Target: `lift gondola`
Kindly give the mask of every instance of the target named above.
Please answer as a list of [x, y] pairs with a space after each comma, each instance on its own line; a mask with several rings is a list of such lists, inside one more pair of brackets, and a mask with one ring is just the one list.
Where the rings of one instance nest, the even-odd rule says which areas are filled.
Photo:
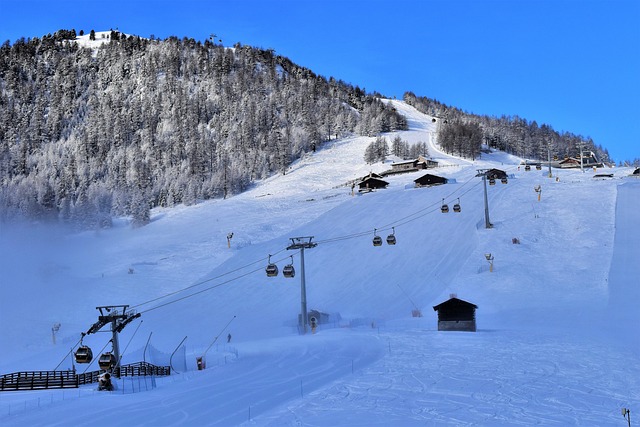
[[542, 168], [543, 167], [539, 164], [536, 165], [536, 170], [541, 170]]
[[387, 236], [386, 241], [388, 245], [394, 245], [396, 244], [395, 229], [396, 228], [392, 227], [392, 232], [391, 234]]
[[496, 183], [495, 179], [493, 176], [489, 178], [489, 185], [495, 185]]
[[453, 211], [457, 213], [460, 213], [461, 211], [461, 207], [459, 198], [457, 203], [453, 205]]
[[376, 230], [374, 228], [374, 237], [372, 242], [374, 246], [381, 246], [382, 244], [382, 238], [376, 234]]
[[268, 264], [265, 270], [268, 277], [274, 277], [278, 275], [278, 268], [276, 264], [271, 263], [270, 258], [271, 255], [269, 255], [269, 259]]
[[93, 360], [93, 356], [91, 348], [83, 344], [83, 339], [86, 334], [82, 332], [81, 336], [80, 345], [74, 354], [75, 359], [76, 363], [89, 363]]
[[530, 171], [531, 169], [530, 165], [525, 165], [525, 171]]
[[449, 208], [447, 204], [444, 203], [444, 199], [442, 199], [443, 201], [442, 200], [441, 212], [443, 213], [447, 213], [449, 212]]
[[283, 273], [284, 277], [289, 278], [293, 278], [295, 275], [295, 270], [293, 264], [293, 257], [291, 257], [291, 263], [286, 265], [285, 266], [283, 269]]
[[508, 182], [508, 181], [507, 177], [502, 177], [501, 179], [501, 183], [503, 184], [507, 184]]
[[116, 364], [116, 359], [114, 355], [110, 352], [106, 352], [101, 355], [98, 361], [98, 364], [101, 370], [105, 370], [106, 371], [111, 370]]
[[91, 348], [87, 346], [83, 345], [81, 345], [76, 351], [74, 355], [76, 363], [89, 363], [93, 360], [93, 356]]

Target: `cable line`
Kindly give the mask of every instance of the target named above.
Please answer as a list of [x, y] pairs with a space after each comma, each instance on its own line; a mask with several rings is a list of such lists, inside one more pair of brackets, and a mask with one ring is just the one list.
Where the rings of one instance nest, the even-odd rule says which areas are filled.
[[[212, 278], [206, 279], [181, 289], [157, 297], [134, 306], [132, 308], [140, 307], [178, 294], [245, 269], [259, 263], [263, 263], [266, 258], [262, 258], [245, 265], [221, 274]], [[383, 231], [402, 226], [435, 212], [440, 211], [441, 203], [439, 200], [413, 213], [398, 219], [380, 228], [375, 228], [375, 230]], [[149, 312], [192, 297], [228, 284], [264, 269], [260, 267], [195, 292], [155, 306], [140, 312], [140, 314]], [[370, 236], [372, 230], [368, 230], [317, 241], [316, 244], [330, 243], [362, 237], [366, 236]], [[443, 198], [443, 200], [451, 198], [474, 180], [470, 179]], [[482, 184], [482, 181], [479, 181], [458, 196], [458, 199]], [[271, 256], [276, 255], [286, 250], [286, 247], [270, 255]], [[280, 262], [290, 257], [290, 254], [276, 261]]]

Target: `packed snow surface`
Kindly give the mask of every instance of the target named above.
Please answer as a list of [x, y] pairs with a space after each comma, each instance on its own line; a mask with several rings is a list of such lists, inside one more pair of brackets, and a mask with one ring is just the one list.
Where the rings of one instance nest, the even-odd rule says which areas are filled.
[[[408, 120], [410, 130], [384, 135], [389, 142], [397, 135], [409, 143], [426, 142], [438, 169], [387, 176], [388, 188], [361, 194], [351, 184], [368, 173], [389, 170], [393, 159], [372, 165], [363, 162], [365, 149], [375, 138], [357, 137], [333, 140], [295, 162], [285, 174], [274, 176], [231, 198], [154, 211], [150, 225], [132, 229], [125, 217], [109, 230], [75, 233], [38, 224], [1, 225], [0, 242], [0, 374], [24, 371], [73, 369], [71, 351], [98, 317], [97, 306], [128, 305], [142, 315], [123, 330], [119, 339], [123, 364], [142, 361], [173, 367], [171, 377], [119, 379], [113, 392], [97, 392], [95, 384], [69, 390], [0, 392], [0, 423], [4, 426], [110, 426], [121, 421], [130, 426], [235, 425], [259, 426], [578, 425], [622, 426], [621, 408], [640, 411], [640, 183], [627, 168], [610, 169], [613, 179], [595, 179], [593, 170], [523, 170], [520, 157], [489, 151], [473, 162], [441, 152], [434, 139], [438, 123], [404, 103], [389, 100]], [[452, 295], [477, 305], [477, 332], [438, 332], [436, 306]], [[286, 250], [293, 237], [306, 237], [318, 245], [303, 250], [307, 307], [330, 316], [314, 332], [300, 333], [302, 254], [299, 249]], [[478, 170], [500, 168], [509, 174], [508, 184], [486, 185], [491, 228], [485, 228], [484, 186]], [[83, 338], [96, 354], [110, 350], [110, 333], [100, 332]], [[414, 181], [426, 172], [449, 178], [449, 184], [415, 189]], [[268, 258], [281, 268], [293, 262], [296, 277], [266, 277]], [[396, 236], [397, 245], [372, 246], [373, 234]], [[461, 213], [440, 213], [442, 203], [462, 205]], [[197, 370], [196, 357], [205, 357], [206, 369]], [[98, 369], [77, 364], [78, 372]]]

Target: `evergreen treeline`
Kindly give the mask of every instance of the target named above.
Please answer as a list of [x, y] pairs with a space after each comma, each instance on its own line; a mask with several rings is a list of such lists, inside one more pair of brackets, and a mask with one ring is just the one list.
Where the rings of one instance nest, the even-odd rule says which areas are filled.
[[466, 157], [475, 158], [479, 155], [482, 144], [525, 158], [547, 160], [549, 146], [551, 155], [560, 158], [579, 156], [580, 149], [579, 145], [583, 143], [583, 151], [593, 151], [601, 162], [607, 163], [612, 162], [606, 149], [594, 144], [592, 139], [566, 132], [561, 133], [554, 130], [546, 124], [539, 125], [534, 121], [530, 122], [517, 116], [510, 116], [494, 117], [467, 113], [457, 108], [448, 106], [438, 101], [424, 97], [418, 97], [410, 91], [404, 94], [405, 101], [423, 113], [436, 117], [440, 120], [438, 139], [442, 147], [446, 152]]
[[226, 196], [243, 191], [255, 180], [286, 171], [290, 162], [328, 140], [353, 132], [374, 137], [381, 132], [408, 128], [405, 119], [394, 110], [363, 90], [332, 78], [327, 79], [271, 51], [236, 44], [232, 49], [207, 41], [203, 43], [188, 38], [146, 39], [111, 32], [109, 41], [94, 51], [77, 45], [74, 31], [61, 30], [53, 36], [7, 42], [0, 47], [0, 218], [55, 219], [87, 227], [109, 226], [114, 215], [132, 215], [135, 224], [148, 223], [150, 208]]
[[[420, 156], [429, 156], [428, 148], [426, 142], [422, 141], [414, 144], [410, 144], [406, 141], [402, 140], [398, 135], [392, 140], [391, 153], [392, 154], [405, 160], [410, 159], [414, 159]], [[365, 148], [364, 159], [366, 163], [371, 164], [378, 162], [384, 162], [389, 154], [390, 150], [386, 138], [379, 136]]]

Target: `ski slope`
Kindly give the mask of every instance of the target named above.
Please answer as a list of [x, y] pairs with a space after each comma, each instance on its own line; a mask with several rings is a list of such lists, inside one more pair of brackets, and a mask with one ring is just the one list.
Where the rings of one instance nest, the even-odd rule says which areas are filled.
[[[132, 392], [126, 379], [113, 393], [97, 392], [89, 385], [74, 391], [0, 392], [0, 421], [3, 426], [109, 425], [123, 419], [130, 425], [176, 426], [181, 425], [358, 425], [621, 425], [620, 408], [640, 408], [639, 266], [640, 252], [640, 181], [628, 177], [630, 169], [613, 169], [613, 180], [593, 180], [593, 171], [559, 170], [526, 172], [518, 168], [521, 159], [495, 151], [473, 162], [438, 151], [432, 119], [400, 101], [389, 101], [408, 119], [409, 130], [396, 133], [410, 144], [424, 140], [440, 168], [428, 171], [451, 179], [448, 185], [416, 189], [412, 183], [422, 172], [390, 176], [388, 189], [352, 195], [351, 180], [390, 168], [391, 160], [369, 166], [363, 162], [365, 148], [374, 138], [354, 137], [331, 141], [292, 165], [286, 174], [263, 180], [241, 195], [185, 207], [154, 210], [150, 225], [133, 230], [123, 218], [113, 229], [77, 234], [36, 224], [4, 226], [0, 235], [0, 267], [4, 273], [0, 296], [0, 373], [72, 368], [69, 350], [96, 319], [98, 305], [128, 304], [143, 314], [119, 335], [124, 364], [145, 360], [167, 365], [174, 350], [174, 375]], [[304, 251], [308, 308], [332, 314], [332, 321], [313, 334], [300, 335], [296, 326], [300, 305], [300, 252], [286, 249], [291, 237], [312, 236], [318, 246]], [[453, 294], [477, 305], [478, 333], [439, 332], [433, 307]], [[487, 188], [492, 229], [485, 229], [483, 187], [476, 170], [494, 167], [508, 171], [509, 182]], [[265, 277], [268, 256], [281, 267], [293, 260], [298, 273], [294, 279]], [[97, 352], [108, 343], [109, 334], [88, 335], [84, 341]], [[372, 247], [374, 232], [384, 237], [395, 231], [397, 246]], [[440, 213], [442, 200], [450, 204], [460, 201], [462, 213]], [[195, 358], [205, 354], [208, 369], [197, 371]], [[493, 273], [484, 256], [489, 252], [495, 257]], [[53, 345], [51, 326], [62, 324]], [[418, 308], [424, 317], [410, 316]], [[396, 134], [385, 134], [389, 143]]]

